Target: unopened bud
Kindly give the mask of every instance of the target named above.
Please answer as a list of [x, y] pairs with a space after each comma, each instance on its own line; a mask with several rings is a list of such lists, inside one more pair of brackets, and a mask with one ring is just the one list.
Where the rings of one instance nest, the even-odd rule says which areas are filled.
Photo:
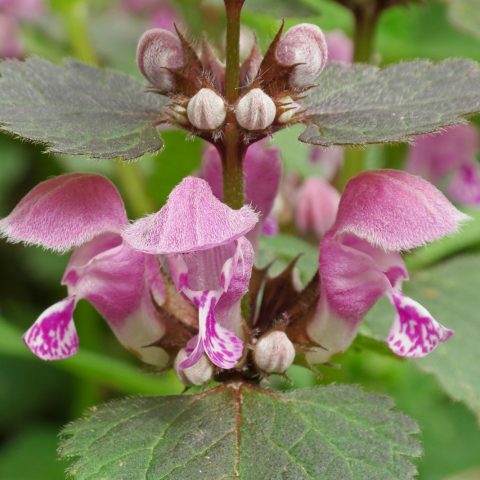
[[288, 97], [283, 97], [278, 100], [277, 103], [280, 114], [277, 120], [280, 123], [284, 124], [290, 122], [295, 115], [301, 108], [299, 104], [293, 101], [291, 97], [287, 96]]
[[174, 69], [183, 66], [184, 62], [184, 58], [182, 46], [178, 37], [170, 31], [158, 28], [149, 30], [143, 34], [139, 41], [137, 49], [137, 64], [142, 74], [155, 86], [164, 92], [174, 90], [175, 86], [174, 77], [168, 69]]
[[291, 79], [291, 87], [303, 88], [310, 86], [321, 72], [325, 66], [328, 56], [328, 50], [325, 38], [320, 28], [315, 25], [304, 23], [289, 29], [280, 41], [277, 47], [276, 54], [277, 60], [286, 65], [297, 65]]
[[347, 36], [340, 30], [333, 30], [335, 31], [328, 32], [325, 36], [327, 42], [328, 48], [328, 63], [345, 63], [350, 64], [353, 60], [353, 43], [351, 39]]
[[214, 373], [214, 368], [205, 354], [203, 354], [197, 362], [193, 366], [183, 369], [180, 368], [180, 364], [188, 357], [186, 350], [182, 349], [178, 353], [174, 363], [174, 367], [178, 377], [183, 384], [187, 386], [191, 386], [193, 385], [200, 386], [205, 384], [212, 380]]
[[186, 108], [181, 105], [176, 104], [169, 110], [172, 120], [176, 123], [182, 125], [188, 125], [187, 113]]
[[295, 356], [295, 349], [292, 343], [284, 332], [280, 331], [273, 331], [261, 337], [255, 345], [253, 354], [255, 363], [260, 370], [270, 373], [284, 373], [290, 367], [294, 360]]
[[256, 130], [263, 130], [269, 127], [274, 121], [276, 114], [276, 106], [272, 99], [259, 88], [255, 88], [251, 90], [240, 99], [236, 107], [235, 112], [237, 120], [240, 126], [247, 130], [255, 131]]
[[212, 90], [207, 88], [201, 88], [190, 100], [187, 107], [187, 112], [188, 118], [193, 126], [200, 130], [214, 130], [220, 127], [225, 121], [227, 112], [224, 100], [222, 97]]
[[295, 208], [295, 221], [298, 227], [301, 231], [315, 234], [319, 239], [331, 228], [335, 221], [340, 199], [340, 195], [338, 191], [321, 177], [310, 177], [304, 183], [298, 193]]

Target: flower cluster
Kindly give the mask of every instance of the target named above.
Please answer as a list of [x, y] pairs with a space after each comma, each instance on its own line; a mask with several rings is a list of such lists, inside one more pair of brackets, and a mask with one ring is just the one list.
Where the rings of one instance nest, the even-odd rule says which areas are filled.
[[[318, 274], [304, 287], [294, 277], [294, 262], [281, 275], [271, 278], [267, 269], [254, 268], [261, 234], [275, 235], [277, 228], [270, 214], [280, 187], [281, 165], [278, 149], [270, 147], [262, 139], [302, 115], [301, 97], [325, 66], [328, 46], [319, 27], [303, 24], [278, 35], [263, 58], [256, 44], [241, 67], [241, 94], [233, 106], [224, 99], [225, 68], [204, 43], [201, 58], [180, 34], [158, 29], [145, 32], [138, 45], [138, 66], [157, 92], [170, 96], [169, 121], [205, 138], [212, 144], [205, 152], [203, 166], [197, 177], [187, 177], [172, 191], [165, 205], [158, 211], [130, 224], [119, 192], [107, 178], [93, 174], [67, 174], [38, 184], [0, 224], [0, 233], [10, 241], [42, 246], [60, 252], [73, 251], [62, 281], [68, 296], [43, 312], [23, 338], [34, 354], [45, 360], [63, 359], [76, 353], [79, 344], [72, 315], [79, 300], [88, 300], [104, 317], [121, 343], [145, 362], [163, 368], [173, 363], [185, 384], [201, 384], [233, 374], [259, 378], [267, 373], [284, 373], [300, 352], [312, 363], [323, 363], [350, 346], [365, 315], [380, 296], [388, 296], [396, 313], [387, 341], [392, 351], [404, 357], [424, 357], [453, 334], [436, 321], [425, 308], [401, 292], [402, 282], [409, 277], [400, 253], [453, 233], [467, 217], [456, 209], [439, 190], [426, 181], [405, 172], [389, 170], [366, 171], [350, 180], [341, 196], [322, 191], [326, 187], [315, 179], [302, 187], [308, 191], [308, 208], [315, 208], [315, 217], [323, 217], [315, 227], [321, 235]], [[242, 166], [244, 206], [236, 210], [223, 203], [224, 170], [223, 129], [230, 120], [238, 127], [245, 152]], [[310, 216], [303, 202], [298, 207], [301, 218]], [[333, 199], [329, 206], [323, 202], [327, 196]]]
[[174, 33], [161, 29], [148, 30], [140, 39], [137, 51], [137, 64], [142, 73], [152, 85], [152, 90], [170, 97], [171, 103], [165, 114], [159, 121], [176, 125], [215, 144], [220, 144], [227, 116], [230, 112], [239, 127], [244, 144], [253, 143], [299, 120], [304, 112], [298, 102], [305, 91], [312, 87], [314, 82], [325, 66], [327, 59], [327, 45], [324, 35], [318, 27], [310, 24], [301, 24], [290, 29], [282, 36], [281, 29], [263, 57], [256, 42], [240, 67], [240, 95], [233, 105], [225, 99], [225, 66], [215, 55], [207, 43], [203, 43], [200, 57], [179, 31]]
[[477, 130], [472, 124], [463, 124], [451, 127], [438, 134], [420, 136], [410, 148], [406, 168], [410, 172], [423, 177], [446, 191], [451, 199], [461, 204], [476, 206], [480, 206], [480, 167], [476, 160], [476, 156], [480, 151], [480, 142]]

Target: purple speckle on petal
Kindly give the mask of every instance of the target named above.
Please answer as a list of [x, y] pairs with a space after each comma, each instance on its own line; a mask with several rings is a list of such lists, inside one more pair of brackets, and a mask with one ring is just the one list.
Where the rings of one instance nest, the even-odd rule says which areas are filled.
[[76, 301], [73, 297], [69, 297], [47, 309], [24, 335], [24, 341], [27, 346], [35, 355], [44, 360], [57, 360], [67, 358], [75, 354], [78, 350], [78, 338], [72, 316]]
[[394, 305], [397, 311], [397, 316], [389, 334], [387, 341], [392, 351], [398, 355], [413, 358], [420, 358], [429, 354], [441, 343], [446, 341], [453, 335], [453, 331], [443, 326], [436, 321], [424, 307], [411, 299], [399, 293], [394, 293], [392, 297]]

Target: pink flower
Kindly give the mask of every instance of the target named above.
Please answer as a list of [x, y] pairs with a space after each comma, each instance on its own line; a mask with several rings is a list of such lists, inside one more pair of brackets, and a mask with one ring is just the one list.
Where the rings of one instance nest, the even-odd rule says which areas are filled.
[[199, 178], [187, 177], [171, 193], [165, 206], [158, 212], [139, 220], [124, 230], [124, 238], [131, 247], [146, 254], [159, 255], [166, 259], [171, 276], [176, 286], [198, 309], [199, 332], [187, 345], [187, 358], [180, 363], [180, 368], [186, 369], [194, 365], [205, 352], [213, 364], [220, 368], [229, 369], [234, 367], [243, 354], [242, 329], [242, 320], [240, 308], [241, 299], [247, 291], [253, 264], [254, 255], [252, 246], [245, 236], [254, 229], [259, 217], [247, 205], [238, 210], [232, 210], [215, 197], [207, 182]]
[[23, 49], [20, 40], [20, 34], [17, 21], [12, 16], [3, 14], [0, 12], [0, 58], [19, 58], [23, 56]]
[[42, 13], [44, 9], [44, 5], [42, 0], [0, 0], [0, 12], [4, 12], [5, 14], [10, 15], [21, 20], [26, 20], [31, 19], [37, 17]]
[[480, 168], [475, 158], [480, 149], [480, 143], [477, 130], [473, 124], [465, 124], [451, 127], [438, 134], [424, 135], [417, 137], [414, 144], [410, 148], [407, 161], [407, 171], [423, 177], [444, 189], [453, 200], [465, 205], [480, 205]]
[[132, 13], [147, 14], [150, 20], [150, 23], [152, 27], [160, 28], [170, 30], [174, 30], [174, 26], [179, 20], [179, 15], [177, 11], [168, 0], [123, 0], [123, 6], [126, 11]]
[[144, 361], [156, 365], [165, 365], [168, 357], [161, 348], [148, 346], [160, 339], [165, 334], [165, 328], [158, 316], [152, 297], [159, 306], [165, 301], [165, 291], [157, 259], [133, 250], [121, 239], [120, 232], [128, 223], [124, 205], [116, 189], [110, 181], [100, 175], [86, 174], [68, 174], [40, 183], [22, 199], [9, 216], [0, 221], [0, 233], [10, 241], [37, 245], [60, 252], [74, 249], [62, 281], [68, 291], [69, 296], [44, 311], [24, 336], [25, 343], [34, 354], [45, 360], [57, 360], [73, 356], [78, 351], [78, 338], [73, 319], [73, 313], [78, 300], [87, 299], [107, 321], [121, 343]]
[[[261, 234], [270, 235], [276, 234], [278, 227], [274, 218], [270, 215], [279, 189], [282, 169], [279, 150], [275, 147], [269, 147], [264, 140], [251, 145], [248, 149], [244, 161], [244, 185], [245, 203], [250, 205], [259, 215], [259, 221], [253, 230], [246, 235], [251, 244], [256, 247]], [[221, 158], [214, 146], [209, 146], [204, 153], [200, 177], [204, 178], [210, 185], [214, 194], [218, 199], [223, 200], [223, 182]]]
[[0, 58], [21, 58], [24, 54], [21, 42], [19, 24], [20, 21], [30, 20], [42, 13], [43, 9], [43, 2], [40, 0], [0, 0]]
[[304, 181], [297, 194], [295, 204], [295, 221], [298, 228], [304, 233], [312, 233], [320, 239], [334, 224], [340, 199], [340, 195], [337, 190], [321, 177], [311, 177]]
[[353, 42], [343, 31], [339, 30], [332, 30], [334, 31], [326, 32], [325, 36], [328, 48], [328, 63], [336, 63], [341, 62], [349, 64], [353, 62]]
[[308, 355], [312, 362], [325, 362], [333, 355], [346, 350], [355, 337], [360, 322], [380, 296], [386, 295], [395, 307], [397, 314], [387, 340], [389, 346], [397, 355], [416, 358], [425, 356], [450, 337], [453, 332], [439, 324], [424, 307], [402, 293], [401, 288], [402, 281], [408, 279], [408, 273], [399, 252], [414, 248], [457, 231], [459, 224], [468, 218], [452, 206], [440, 191], [427, 182], [404, 172], [391, 170], [363, 172], [348, 183], [341, 199], [335, 223], [321, 241], [319, 266], [321, 283], [321, 296], [315, 316], [309, 326], [309, 336], [323, 347]]

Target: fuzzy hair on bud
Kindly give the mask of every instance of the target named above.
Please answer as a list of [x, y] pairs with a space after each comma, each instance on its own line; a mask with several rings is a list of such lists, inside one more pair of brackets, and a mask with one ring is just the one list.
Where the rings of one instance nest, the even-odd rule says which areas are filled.
[[294, 360], [295, 356], [295, 349], [292, 343], [284, 332], [280, 331], [272, 331], [261, 337], [255, 345], [253, 354], [255, 363], [260, 370], [269, 373], [284, 373], [290, 367]]
[[276, 114], [276, 106], [272, 99], [259, 88], [253, 88], [239, 100], [235, 110], [236, 117], [238, 122], [241, 127], [247, 130], [254, 131], [263, 130], [269, 127], [274, 121]]
[[193, 126], [200, 130], [215, 130], [221, 126], [225, 121], [227, 112], [225, 103], [223, 98], [211, 89], [205, 88], [201, 88], [190, 100], [187, 107], [187, 115], [189, 120]]
[[178, 37], [170, 31], [158, 28], [149, 30], [143, 34], [139, 41], [137, 49], [137, 65], [143, 75], [156, 87], [165, 92], [171, 91], [175, 89], [175, 82], [172, 74], [168, 69], [176, 69], [182, 67], [185, 61], [182, 46]]
[[276, 54], [277, 60], [285, 65], [297, 65], [289, 83], [292, 88], [302, 88], [309, 87], [316, 79], [325, 67], [328, 57], [328, 49], [326, 40], [324, 34], [318, 26], [306, 23], [303, 23], [289, 29], [280, 41], [277, 47]]
[[214, 369], [207, 356], [204, 353], [197, 362], [190, 367], [183, 369], [179, 366], [187, 359], [188, 355], [185, 349], [181, 349], [178, 353], [174, 363], [174, 367], [178, 377], [183, 384], [187, 386], [200, 386], [204, 385], [212, 380], [214, 373]]

